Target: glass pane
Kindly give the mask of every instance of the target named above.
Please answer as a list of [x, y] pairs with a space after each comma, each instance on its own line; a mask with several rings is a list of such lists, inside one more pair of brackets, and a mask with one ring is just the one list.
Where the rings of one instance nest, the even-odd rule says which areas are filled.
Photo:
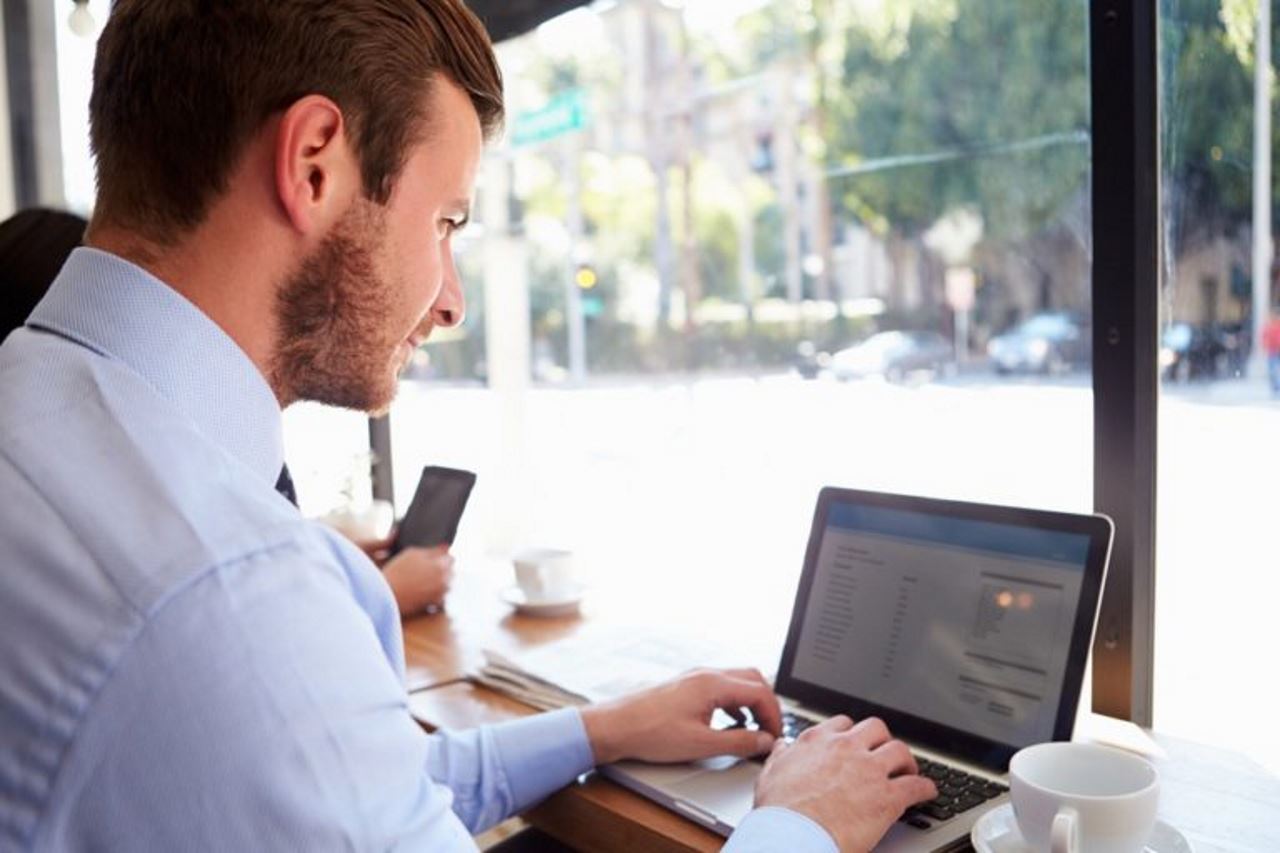
[[[1243, 750], [1280, 770], [1280, 739], [1274, 722], [1277, 694], [1266, 652], [1280, 647], [1280, 629], [1273, 612], [1280, 593], [1276, 540], [1274, 483], [1280, 482], [1280, 405], [1267, 374], [1267, 354], [1280, 352], [1280, 327], [1272, 326], [1269, 348], [1258, 345], [1276, 306], [1275, 267], [1265, 256], [1254, 266], [1254, 234], [1269, 233], [1274, 184], [1255, 166], [1256, 3], [1215, 0], [1162, 0], [1160, 34], [1163, 194], [1162, 332], [1159, 359], [1162, 393], [1159, 427], [1155, 682], [1154, 721], [1160, 730]], [[1272, 162], [1269, 141], [1258, 150], [1265, 164]], [[1262, 203], [1262, 219], [1254, 220], [1255, 193]]]
[[298, 403], [289, 407], [283, 414], [283, 437], [286, 462], [295, 485], [299, 507], [305, 516], [318, 517], [346, 511], [362, 515], [369, 509], [372, 498], [370, 470], [370, 447], [367, 420], [363, 414], [313, 403]]
[[595, 574], [596, 587], [692, 619], [707, 595], [759, 615], [775, 633], [784, 628], [818, 488], [829, 484], [1084, 511], [1091, 509], [1090, 203], [1087, 5], [1083, 0], [937, 2], [793, 0], [667, 4], [620, 0], [571, 12], [499, 48], [509, 94], [508, 133], [485, 164], [476, 232], [458, 251], [470, 278], [472, 314], [454, 341], [427, 344], [392, 413], [397, 493], [403, 510], [422, 464], [458, 464], [480, 475], [457, 547], [499, 554], [529, 542], [570, 545]]

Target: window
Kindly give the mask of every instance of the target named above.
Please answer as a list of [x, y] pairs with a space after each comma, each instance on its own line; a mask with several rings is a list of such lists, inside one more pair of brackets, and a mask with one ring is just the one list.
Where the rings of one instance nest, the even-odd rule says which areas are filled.
[[658, 4], [624, 1], [578, 9], [498, 48], [508, 86], [509, 131], [484, 168], [476, 232], [458, 251], [472, 298], [470, 319], [455, 339], [425, 345], [392, 413], [397, 496], [407, 502], [422, 464], [457, 464], [480, 474], [458, 547], [499, 552], [530, 542], [569, 545], [596, 574], [597, 587], [679, 618], [709, 596], [774, 616], [782, 632], [819, 486], [831, 484], [1082, 511], [1092, 509], [1088, 15], [1086, 2], [775, 2]]
[[[1265, 254], [1255, 267], [1256, 234], [1270, 232], [1270, 213], [1274, 206], [1270, 139], [1263, 140], [1261, 172], [1255, 150], [1256, 4], [1195, 0], [1163, 0], [1160, 5], [1161, 120], [1163, 221], [1159, 436], [1154, 710], [1157, 729], [1242, 750], [1280, 769], [1280, 740], [1274, 727], [1275, 685], [1257, 669], [1267, 650], [1280, 648], [1280, 632], [1272, 609], [1280, 594], [1280, 552], [1275, 535], [1280, 477], [1280, 404], [1267, 379], [1265, 352], [1255, 343], [1277, 305], [1274, 262]], [[1265, 206], [1256, 220], [1254, 200], [1260, 196]], [[1229, 725], [1223, 725], [1223, 706], [1230, 705]]]

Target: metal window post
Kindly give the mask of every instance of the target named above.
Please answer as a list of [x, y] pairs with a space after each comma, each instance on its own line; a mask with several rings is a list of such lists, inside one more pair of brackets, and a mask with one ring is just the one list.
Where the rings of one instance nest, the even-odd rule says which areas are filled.
[[1151, 725], [1155, 579], [1156, 444], [1158, 391], [1159, 193], [1157, 34], [1157, 0], [1092, 0], [1090, 20], [1092, 124], [1094, 471], [1095, 508], [1115, 520], [1116, 536], [1093, 652], [1093, 709], [1100, 713]]

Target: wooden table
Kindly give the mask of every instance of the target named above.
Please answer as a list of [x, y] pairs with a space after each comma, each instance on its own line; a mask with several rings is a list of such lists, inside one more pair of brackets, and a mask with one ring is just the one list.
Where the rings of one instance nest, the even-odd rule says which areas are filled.
[[[444, 613], [406, 620], [404, 628], [411, 711], [426, 728], [462, 728], [512, 719], [534, 713], [532, 708], [464, 680], [482, 662], [481, 649], [515, 652], [615, 623], [611, 608], [623, 606], [603, 596], [593, 599], [580, 618], [538, 619], [515, 615], [497, 597], [510, 569], [490, 564], [461, 571]], [[1169, 753], [1168, 758], [1155, 760], [1162, 782], [1160, 817], [1179, 828], [1193, 843], [1197, 853], [1280, 853], [1280, 780], [1241, 755], [1156, 734], [1155, 738]], [[589, 775], [528, 812], [524, 819], [580, 851], [718, 851], [725, 839], [598, 776]], [[722, 627], [732, 621], [733, 614], [708, 613], [708, 625]], [[749, 656], [754, 663], [759, 653], [754, 649]]]
[[582, 616], [553, 619], [534, 618], [517, 615], [498, 597], [511, 570], [486, 563], [477, 563], [460, 572], [443, 612], [408, 619], [404, 623], [407, 685], [410, 691], [452, 683], [464, 679], [483, 663], [482, 649], [514, 653], [576, 633], [589, 622], [589, 608]]

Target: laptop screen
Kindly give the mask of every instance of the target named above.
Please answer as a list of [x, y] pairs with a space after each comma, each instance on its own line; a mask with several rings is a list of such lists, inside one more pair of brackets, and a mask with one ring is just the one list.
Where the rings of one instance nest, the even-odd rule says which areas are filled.
[[[1103, 519], [907, 498], [867, 502], [833, 494], [821, 503], [782, 669], [792, 681], [817, 688], [822, 695], [856, 698], [857, 709], [910, 720], [918, 740], [922, 731], [947, 729], [967, 736], [967, 743], [1001, 745], [1000, 753], [1058, 737], [1065, 699], [1073, 714], [1096, 603], [1102, 566], [1089, 573], [1091, 557], [1097, 563], [1099, 531], [1111, 532]], [[1074, 636], [1085, 622], [1083, 644]]]

